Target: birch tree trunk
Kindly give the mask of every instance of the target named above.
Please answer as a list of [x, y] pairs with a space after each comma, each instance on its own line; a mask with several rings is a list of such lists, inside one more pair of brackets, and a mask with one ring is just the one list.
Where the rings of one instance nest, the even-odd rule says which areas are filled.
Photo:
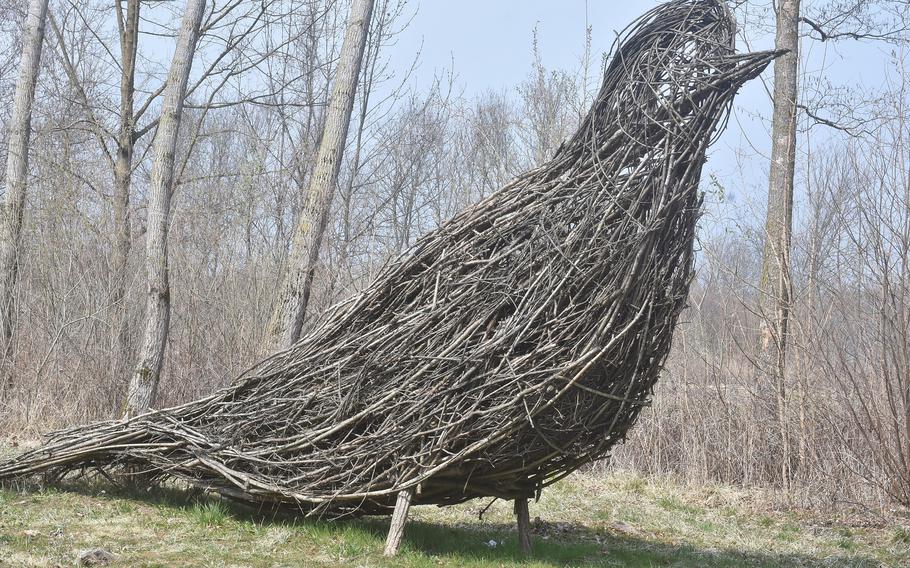
[[370, 0], [353, 0], [326, 116], [325, 124], [309, 186], [289, 254], [286, 276], [280, 291], [266, 337], [266, 349], [277, 350], [292, 346], [299, 338], [311, 291], [314, 276], [336, 186], [354, 102], [374, 1]]
[[31, 118], [45, 29], [45, 23], [48, 7], [48, 0], [31, 0], [25, 22], [18, 78], [16, 85], [12, 113], [9, 126], [9, 138], [6, 171], [6, 192], [0, 215], [0, 332], [2, 336], [4, 362], [11, 357], [15, 290], [18, 273], [19, 250], [28, 171], [28, 154], [31, 129]]
[[154, 402], [168, 336], [170, 308], [167, 241], [169, 225], [170, 202], [173, 190], [176, 146], [188, 81], [205, 6], [205, 0], [187, 0], [186, 10], [178, 36], [176, 48], [167, 80], [161, 114], [153, 147], [154, 159], [149, 200], [146, 260], [148, 276], [146, 307], [146, 325], [138, 363], [130, 382], [127, 398], [126, 415], [133, 416], [146, 412]]
[[800, 0], [780, 0], [777, 13], [776, 48], [789, 50], [789, 53], [777, 59], [774, 65], [774, 106], [772, 124], [772, 151], [769, 179], [769, 187], [760, 291], [760, 329], [759, 362], [762, 383], [759, 390], [775, 410], [770, 423], [776, 422], [780, 439], [781, 478], [784, 489], [789, 492], [790, 470], [790, 448], [786, 414], [787, 392], [785, 380], [788, 328], [791, 305], [792, 284], [790, 275], [792, 219], [795, 163], [798, 63]]

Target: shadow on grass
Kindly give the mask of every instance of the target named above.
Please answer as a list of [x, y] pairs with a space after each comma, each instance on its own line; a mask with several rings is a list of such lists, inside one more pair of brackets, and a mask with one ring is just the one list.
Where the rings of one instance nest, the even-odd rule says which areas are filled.
[[[707, 549], [684, 544], [676, 545], [636, 536], [620, 535], [604, 527], [560, 523], [558, 533], [549, 532], [544, 522], [543, 532], [532, 536], [533, 554], [525, 558], [518, 549], [517, 535], [512, 525], [477, 522], [451, 525], [414, 520], [407, 525], [401, 557], [409, 565], [432, 565], [442, 560], [455, 565], [500, 566], [529, 564], [558, 567], [616, 566], [627, 567], [809, 567], [813, 566], [870, 568], [882, 566], [881, 562], [871, 557], [853, 556], [828, 556], [822, 558], [808, 555], [746, 552], [733, 549]], [[43, 490], [52, 492], [62, 490], [98, 498], [108, 497], [134, 500], [192, 514], [215, 503], [232, 519], [257, 525], [293, 528], [307, 535], [330, 542], [348, 542], [349, 553], [355, 556], [375, 556], [382, 546], [388, 526], [388, 518], [378, 517], [331, 521], [306, 518], [284, 509], [259, 509], [213, 496], [200, 490], [158, 485], [147, 490], [95, 482], [71, 482]], [[399, 560], [382, 561], [391, 566], [399, 566]]]
[[[829, 557], [821, 558], [798, 554], [752, 553], [729, 549], [707, 549], [684, 545], [673, 545], [638, 537], [619, 536], [604, 529], [599, 530], [583, 525], [572, 525], [560, 535], [547, 538], [537, 535], [532, 536], [533, 555], [525, 559], [518, 550], [517, 536], [512, 526], [505, 525], [479, 524], [475, 528], [457, 527], [413, 521], [408, 527], [405, 538], [406, 544], [413, 550], [429, 556], [434, 556], [485, 561], [497, 566], [506, 563], [519, 564], [530, 561], [545, 565], [564, 566], [683, 567], [737, 567], [741, 566], [774, 567], [842, 566], [847, 567], [881, 567], [881, 563], [873, 558], [857, 557]], [[490, 539], [500, 543], [493, 549], [486, 544]]]

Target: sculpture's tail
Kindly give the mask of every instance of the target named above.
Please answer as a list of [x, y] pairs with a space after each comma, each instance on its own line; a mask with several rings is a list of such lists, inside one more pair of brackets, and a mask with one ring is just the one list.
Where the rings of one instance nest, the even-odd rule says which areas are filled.
[[153, 432], [146, 428], [134, 425], [127, 421], [110, 421], [56, 432], [50, 435], [42, 446], [24, 453], [11, 460], [0, 463], [0, 480], [44, 474], [51, 478], [60, 477], [71, 471], [79, 469], [91, 469], [97, 465], [110, 466], [112, 462], [118, 461], [125, 465], [139, 466], [142, 461], [141, 457], [143, 449], [151, 451], [159, 451], [168, 446], [166, 442], [156, 441]]

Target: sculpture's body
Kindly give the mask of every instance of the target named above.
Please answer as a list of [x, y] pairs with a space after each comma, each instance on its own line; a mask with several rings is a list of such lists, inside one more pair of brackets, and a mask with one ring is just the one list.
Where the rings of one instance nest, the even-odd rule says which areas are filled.
[[338, 308], [294, 347], [263, 362], [229, 388], [200, 401], [123, 422], [110, 422], [54, 434], [46, 446], [0, 467], [0, 478], [42, 471], [64, 472], [88, 466], [133, 468], [183, 478], [243, 501], [289, 504], [311, 514], [386, 513], [402, 491], [418, 503], [450, 504], [481, 496], [524, 499], [583, 464], [604, 456], [625, 434], [648, 399], [670, 346], [674, 324], [685, 302], [692, 273], [694, 232], [700, 204], [698, 185], [705, 152], [738, 88], [772, 61], [774, 53], [734, 55], [734, 24], [725, 6], [717, 0], [675, 0], [643, 17], [614, 52], [602, 89], [582, 126], [549, 163], [528, 173], [421, 239], [406, 256], [388, 266], [367, 290]]

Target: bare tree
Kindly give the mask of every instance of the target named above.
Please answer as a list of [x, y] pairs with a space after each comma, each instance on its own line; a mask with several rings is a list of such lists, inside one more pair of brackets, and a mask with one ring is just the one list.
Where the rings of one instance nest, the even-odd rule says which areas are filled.
[[114, 327], [116, 335], [113, 364], [114, 376], [120, 375], [121, 367], [129, 352], [128, 325], [125, 301], [127, 282], [127, 265], [131, 244], [130, 209], [130, 190], [133, 167], [133, 155], [137, 139], [134, 109], [136, 62], [138, 48], [140, 0], [127, 0], [126, 15], [121, 8], [122, 0], [115, 6], [117, 24], [120, 37], [121, 60], [119, 127], [116, 140], [116, 153], [113, 169], [115, 186], [113, 202], [114, 224], [113, 284], [111, 300], [116, 309], [116, 319]]
[[[526, 119], [521, 132], [531, 163], [540, 165], [550, 158], [564, 140], [569, 137], [580, 119], [582, 112], [572, 111], [573, 100], [580, 87], [567, 71], [548, 71], [542, 61], [537, 30], [535, 29], [532, 42], [533, 64], [533, 71], [518, 88]], [[586, 64], [583, 59], [582, 67]]]
[[153, 168], [149, 204], [146, 256], [148, 275], [148, 285], [146, 303], [146, 326], [138, 363], [129, 386], [126, 411], [127, 416], [140, 414], [148, 410], [154, 402], [168, 336], [170, 313], [170, 295], [167, 241], [171, 198], [173, 191], [176, 147], [188, 82], [206, 2], [202, 0], [188, 0], [166, 85], [164, 99], [153, 148], [155, 162]]
[[[832, 0], [806, 8], [811, 14], [805, 14], [800, 0], [781, 0], [776, 7], [776, 32], [775, 47], [789, 52], [775, 62], [774, 75], [771, 158], [761, 277], [758, 288], [759, 340], [756, 361], [759, 372], [759, 403], [766, 407], [767, 441], [772, 445], [768, 456], [778, 456], [781, 484], [788, 493], [793, 471], [788, 405], [790, 396], [787, 380], [787, 355], [791, 333], [794, 290], [792, 276], [792, 236], [798, 112], [803, 111], [810, 125], [820, 125], [853, 135], [867, 131], [867, 125], [872, 119], [862, 117], [855, 102], [840, 101], [833, 88], [828, 85], [817, 100], [800, 102], [801, 94], [811, 99], [812, 93], [799, 93], [799, 25], [806, 24], [808, 37], [823, 42], [847, 39], [897, 42], [905, 40], [908, 28], [906, 3], [883, 0]], [[806, 389], [803, 376], [799, 386], [800, 424], [804, 421]], [[803, 429], [801, 425], [799, 455], [804, 456]], [[833, 112], [832, 116], [823, 116], [824, 111]]]
[[777, 8], [776, 48], [788, 50], [787, 54], [775, 61], [772, 131], [772, 149], [765, 233], [765, 243], [760, 284], [760, 341], [759, 364], [763, 382], [774, 391], [777, 424], [782, 443], [781, 476], [785, 489], [789, 490], [789, 436], [786, 430], [786, 390], [785, 376], [788, 326], [792, 288], [790, 271], [793, 195], [795, 163], [800, 0], [782, 0]]
[[841, 417], [844, 424], [835, 431], [843, 450], [839, 457], [844, 466], [903, 506], [910, 504], [910, 307], [910, 183], [906, 175], [910, 162], [910, 79], [905, 68], [888, 81], [897, 87], [878, 104], [878, 115], [896, 117], [883, 123], [872, 136], [852, 141], [832, 157], [845, 172], [846, 183], [838, 183], [837, 176], [830, 175], [820, 181], [819, 188], [830, 207], [836, 235], [832, 257], [844, 256], [850, 260], [818, 280], [819, 292], [831, 308], [825, 319], [818, 318], [813, 356], [833, 387], [827, 414]]
[[0, 339], [3, 343], [3, 356], [6, 360], [11, 353], [11, 346], [14, 311], [14, 300], [18, 269], [20, 241], [27, 183], [29, 142], [31, 133], [31, 118], [43, 42], [48, 0], [32, 0], [29, 4], [19, 68], [19, 75], [15, 90], [15, 96], [10, 126], [6, 174], [6, 192], [3, 206], [0, 210], [0, 335]]
[[[134, 111], [136, 91], [137, 60], [141, 2], [137, 0], [125, 0], [127, 10], [123, 11], [124, 0], [118, 0], [114, 7], [120, 51], [120, 58], [111, 62], [119, 71], [119, 97], [116, 130], [108, 127], [96, 109], [99, 105], [85, 89], [93, 81], [79, 75], [79, 66], [67, 44], [64, 34], [54, 15], [50, 15], [50, 23], [57, 41], [57, 47], [65, 72], [81, 106], [107, 165], [112, 173], [114, 185], [112, 199], [113, 225], [112, 270], [109, 302], [114, 309], [113, 336], [111, 355], [111, 371], [114, 376], [122, 376], [130, 352], [129, 325], [126, 303], [128, 260], [132, 244], [130, 201], [132, 178], [135, 167], [134, 155], [138, 141], [156, 125], [154, 121], [140, 130], [137, 125], [142, 116], [160, 94], [163, 85], [142, 104], [138, 112]], [[101, 39], [102, 53], [114, 58], [112, 49]], [[74, 5], [72, 9], [78, 13], [80, 9]], [[85, 19], [84, 15], [80, 13], [78, 19]]]
[[302, 211], [288, 257], [287, 272], [278, 297], [266, 340], [272, 350], [289, 347], [299, 338], [311, 291], [315, 268], [317, 264], [342, 161], [365, 46], [374, 3], [373, 0], [354, 0], [341, 50], [323, 133]]

